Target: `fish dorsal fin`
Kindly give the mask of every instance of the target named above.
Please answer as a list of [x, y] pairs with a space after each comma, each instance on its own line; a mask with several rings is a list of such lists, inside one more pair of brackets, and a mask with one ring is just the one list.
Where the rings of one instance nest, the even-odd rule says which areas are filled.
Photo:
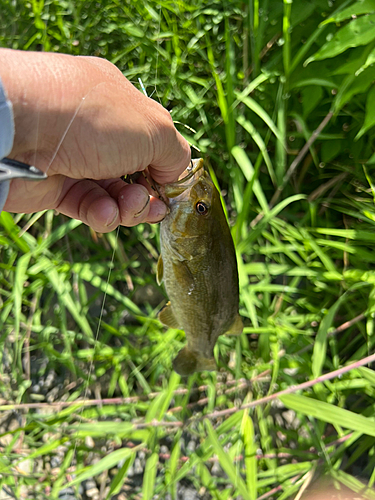
[[169, 301], [163, 309], [162, 309], [158, 315], [159, 320], [166, 326], [173, 328], [179, 329], [181, 327], [180, 326], [173, 312], [173, 310], [170, 302]]
[[241, 335], [241, 334], [243, 330], [243, 324], [241, 316], [238, 313], [234, 321], [230, 327], [225, 333], [228, 335], [238, 336]]
[[157, 266], [157, 270], [156, 274], [157, 284], [160, 286], [162, 282], [163, 278], [163, 260], [161, 254], [158, 259]]

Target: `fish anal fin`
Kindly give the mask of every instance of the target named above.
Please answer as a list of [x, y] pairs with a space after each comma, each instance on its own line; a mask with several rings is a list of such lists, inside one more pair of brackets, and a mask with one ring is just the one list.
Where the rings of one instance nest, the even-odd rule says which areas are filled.
[[180, 326], [173, 312], [173, 310], [170, 302], [168, 302], [164, 308], [159, 312], [158, 317], [161, 322], [166, 326], [173, 328], [179, 329], [181, 327]]
[[156, 274], [157, 284], [160, 286], [162, 282], [163, 278], [163, 260], [161, 254], [158, 259], [157, 265], [157, 269]]
[[241, 316], [238, 313], [234, 321], [230, 327], [225, 333], [228, 335], [238, 336], [241, 335], [241, 334], [243, 330], [243, 324]]

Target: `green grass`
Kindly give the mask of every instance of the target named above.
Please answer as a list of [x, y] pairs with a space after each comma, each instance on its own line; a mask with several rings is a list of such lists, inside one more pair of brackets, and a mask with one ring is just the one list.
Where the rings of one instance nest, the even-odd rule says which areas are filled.
[[[79, 496], [79, 483], [95, 477], [104, 498], [115, 498], [122, 491], [130, 498], [176, 497], [180, 483], [188, 480], [203, 498], [253, 500], [271, 495], [279, 500], [293, 498], [309, 482], [325, 476], [367, 498], [374, 498], [374, 414], [375, 376], [371, 366], [359, 368], [360, 360], [374, 352], [375, 272], [372, 249], [375, 243], [373, 98], [375, 31], [366, 30], [375, 8], [371, 2], [336, 1], [333, 6], [324, 1], [249, 1], [146, 2], [88, 1], [0, 1], [0, 46], [31, 50], [39, 49], [109, 58], [136, 86], [140, 77], [148, 93], [169, 109], [180, 131], [209, 159], [225, 198], [238, 254], [244, 334], [239, 338], [221, 337], [215, 350], [219, 371], [182, 379], [172, 371], [171, 361], [184, 343], [183, 332], [163, 329], [156, 316], [166, 298], [155, 277], [159, 228], [145, 225], [106, 235], [95, 235], [86, 226], [49, 211], [34, 215], [0, 215], [0, 485], [19, 497], [57, 499], [60, 491], [70, 485]], [[268, 399], [258, 406], [255, 401], [349, 365], [358, 363], [342, 375], [280, 397], [283, 407]], [[290, 176], [288, 169], [329, 112], [335, 113]], [[145, 469], [139, 485], [128, 473], [140, 451], [145, 455]], [[56, 380], [47, 388], [34, 388], [53, 371]], [[105, 302], [97, 342], [95, 338], [105, 293]], [[17, 424], [4, 425], [6, 417]], [[50, 465], [61, 455], [58, 467]], [[186, 446], [193, 439], [195, 450]]]

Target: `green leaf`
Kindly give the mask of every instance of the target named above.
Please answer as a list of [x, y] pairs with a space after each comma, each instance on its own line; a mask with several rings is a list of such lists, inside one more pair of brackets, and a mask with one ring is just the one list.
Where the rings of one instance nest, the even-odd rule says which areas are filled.
[[359, 479], [341, 470], [335, 470], [333, 467], [330, 472], [330, 473], [333, 478], [352, 490], [362, 497], [371, 500], [375, 500], [375, 493], [373, 488], [367, 488], [365, 484]]
[[366, 164], [371, 165], [375, 164], [375, 154], [374, 152], [368, 160], [367, 160]]
[[109, 500], [113, 498], [113, 496], [119, 493], [126, 479], [128, 470], [135, 460], [136, 455], [135, 453], [130, 456], [126, 458], [122, 466], [118, 471], [115, 476], [111, 484], [110, 489], [106, 498], [106, 500]]
[[60, 224], [47, 238], [43, 239], [38, 247], [34, 251], [33, 255], [37, 255], [42, 252], [48, 249], [55, 243], [63, 238], [68, 234], [81, 225], [82, 225], [82, 222], [74, 219], [71, 219], [64, 224]]
[[106, 471], [116, 466], [120, 461], [128, 459], [130, 456], [135, 455], [139, 448], [143, 447], [146, 445], [143, 443], [133, 448], [123, 448], [115, 451], [106, 456], [98, 462], [91, 466], [87, 467], [81, 471], [76, 471], [76, 477], [65, 486], [68, 487], [78, 484], [87, 479], [91, 479], [100, 474], [104, 471]]
[[358, 16], [364, 14], [371, 13], [375, 11], [375, 0], [360, 0], [339, 12], [336, 15], [332, 16], [321, 23], [321, 27], [322, 26], [329, 23], [335, 22], [333, 23], [339, 23], [347, 19], [351, 19], [354, 16]]
[[150, 422], [157, 418], [157, 416], [161, 415], [161, 411], [166, 395], [164, 391], [163, 391], [154, 399], [150, 402], [145, 418], [145, 422]]
[[375, 78], [375, 66], [371, 66], [362, 72], [357, 76], [353, 74], [347, 76], [340, 87], [338, 92], [334, 100], [334, 108], [336, 112], [343, 107], [346, 103], [350, 102], [355, 95], [367, 92]]
[[154, 489], [156, 475], [157, 471], [157, 467], [159, 459], [159, 454], [155, 450], [147, 460], [146, 463], [143, 481], [142, 490], [142, 500], [151, 500], [153, 497], [155, 492]]
[[171, 452], [169, 460], [167, 461], [165, 475], [166, 473], [166, 479], [168, 486], [169, 491], [173, 499], [177, 498], [176, 497], [176, 493], [177, 483], [175, 479], [175, 475], [178, 470], [179, 461], [181, 453], [181, 448], [180, 441], [181, 433], [179, 432], [175, 438], [175, 442]]
[[[363, 124], [360, 130], [354, 139], [357, 140], [368, 130], [375, 125], [375, 86], [373, 86], [367, 95], [365, 119]], [[375, 50], [374, 52], [374, 63], [375, 61]]]
[[25, 235], [19, 237], [20, 228], [15, 224], [13, 219], [11, 215], [7, 212], [4, 211], [0, 213], [0, 225], [2, 225], [7, 233], [23, 253], [27, 253], [30, 249], [28, 245], [25, 240]]
[[257, 145], [262, 154], [268, 170], [270, 176], [273, 183], [276, 184], [276, 179], [273, 166], [267, 150], [267, 148], [263, 139], [252, 123], [244, 118], [244, 116], [238, 116], [237, 121], [249, 134]]
[[109, 422], [105, 422], [85, 423], [81, 423], [77, 425], [72, 426], [71, 429], [76, 431], [75, 437], [84, 437], [88, 436], [97, 437], [103, 437], [111, 434], [123, 439], [130, 436], [135, 429], [134, 425], [129, 422]]
[[375, 62], [375, 49], [373, 49], [368, 55], [363, 65], [358, 69], [356, 71], [355, 75], [357, 76], [366, 69], [370, 66], [372, 66]]
[[[198, 464], [202, 460], [207, 460], [211, 457], [214, 452], [212, 448], [211, 443], [209, 437], [207, 437], [196, 451], [191, 457], [189, 461], [182, 465], [176, 473], [175, 481], [178, 482], [188, 474], [192, 468]], [[216, 430], [218, 435], [227, 434], [234, 428], [238, 426], [242, 420], [243, 412], [242, 410], [233, 414], [224, 421]], [[199, 457], [197, 453], [199, 449]]]
[[323, 97], [323, 91], [320, 85], [312, 86], [308, 86], [303, 88], [301, 92], [303, 100], [302, 102], [303, 112], [304, 117], [307, 117], [317, 106]]
[[72, 295], [69, 293], [70, 283], [64, 280], [64, 274], [59, 274], [52, 262], [45, 258], [45, 272], [51, 284], [60, 298], [62, 302], [69, 311], [84, 333], [93, 339], [93, 333], [89, 323], [86, 317], [80, 309], [78, 301], [73, 300]]
[[26, 457], [24, 457], [21, 461], [25, 460], [29, 460], [42, 456], [47, 455], [61, 446], [66, 442], [68, 441], [68, 437], [63, 437], [65, 438], [58, 439], [51, 442], [43, 445], [35, 451], [30, 454]]
[[284, 143], [283, 137], [280, 131], [277, 127], [274, 122], [269, 115], [262, 106], [258, 104], [255, 100], [250, 97], [244, 97], [239, 93], [235, 93], [238, 100], [242, 102], [250, 109], [260, 117], [274, 134], [278, 138], [280, 142]]
[[258, 179], [254, 179], [254, 168], [244, 150], [238, 146], [235, 146], [231, 152], [233, 156], [237, 162], [242, 172], [248, 183], [253, 183], [253, 191], [258, 201], [260, 206], [265, 213], [269, 212], [267, 200], [264, 194], [260, 183]]
[[55, 499], [53, 498], [58, 498], [58, 494], [61, 489], [61, 487], [64, 482], [66, 478], [67, 472], [67, 468], [70, 467], [71, 463], [74, 458], [75, 449], [73, 447], [68, 450], [60, 467], [58, 475], [54, 480], [52, 489], [50, 494], [50, 498]]
[[72, 270], [75, 272], [84, 280], [91, 283], [95, 288], [100, 289], [104, 293], [113, 297], [121, 303], [131, 312], [135, 315], [144, 316], [144, 315], [138, 306], [131, 300], [120, 292], [112, 285], [103, 279], [99, 276], [92, 270], [92, 266], [88, 264], [77, 263], [72, 266]]
[[238, 245], [238, 251], [244, 251], [247, 247], [247, 246], [257, 239], [257, 238], [267, 224], [289, 205], [294, 202], [306, 199], [306, 195], [299, 194], [297, 195], [291, 196], [283, 200], [277, 205], [271, 209], [268, 213], [266, 213], [262, 219], [255, 227], [252, 231], [247, 238]]
[[363, 416], [342, 408], [340, 408], [331, 404], [304, 396], [292, 394], [282, 396], [279, 398], [286, 407], [303, 414], [331, 424], [335, 426], [338, 425], [351, 430], [361, 432], [366, 435], [375, 436], [375, 422]]
[[370, 369], [366, 367], [359, 367], [358, 370], [366, 380], [370, 382], [373, 387], [375, 387], [375, 371]]
[[343, 146], [343, 140], [337, 139], [331, 139], [333, 140], [328, 140], [323, 142], [321, 152], [321, 156], [322, 160], [325, 164], [330, 162], [342, 152]]
[[305, 61], [304, 65], [306, 65], [313, 61], [326, 59], [334, 57], [340, 54], [350, 48], [368, 44], [375, 39], [375, 29], [374, 25], [375, 21], [375, 14], [361, 17], [353, 20], [338, 31], [331, 40], [324, 44], [322, 48], [312, 56]]
[[326, 353], [326, 347], [328, 331], [331, 326], [337, 311], [347, 294], [343, 294], [335, 303], [329, 310], [322, 320], [319, 327], [316, 339], [314, 344], [314, 348], [312, 358], [312, 372], [314, 379], [321, 375], [323, 366], [325, 361]]
[[159, 414], [157, 417], [159, 421], [164, 418], [167, 411], [171, 403], [171, 401], [174, 396], [175, 390], [177, 389], [180, 382], [181, 378], [176, 372], [172, 371], [169, 379], [168, 388], [163, 392], [164, 396], [160, 406]]
[[128, 35], [133, 36], [137, 38], [143, 38], [145, 35], [142, 29], [141, 29], [133, 23], [125, 23], [114, 29], [118, 30], [119, 29]]
[[[216, 482], [212, 475], [202, 460], [197, 466], [195, 475], [199, 477], [200, 484], [206, 488], [210, 494], [212, 499], [217, 500], [226, 500], [223, 494], [223, 490], [219, 491], [216, 487]], [[231, 498], [230, 493], [232, 489], [228, 488], [225, 490], [228, 492], [227, 497]]]
[[13, 293], [14, 301], [15, 332], [17, 339], [18, 337], [21, 318], [22, 299], [24, 288], [24, 284], [26, 280], [27, 274], [27, 270], [30, 260], [32, 254], [28, 253], [19, 258], [17, 263], [14, 281]]
[[219, 462], [222, 467], [235, 488], [242, 497], [246, 500], [254, 500], [247, 488], [242, 478], [238, 473], [232, 461], [222, 447], [210, 421], [206, 419], [205, 423], [210, 443], [213, 447], [215, 454], [218, 456]]
[[243, 417], [241, 425], [241, 431], [242, 437], [244, 444], [244, 456], [246, 479], [247, 486], [250, 497], [254, 500], [257, 498], [257, 469], [256, 446], [254, 431], [254, 426], [252, 420], [245, 410]]

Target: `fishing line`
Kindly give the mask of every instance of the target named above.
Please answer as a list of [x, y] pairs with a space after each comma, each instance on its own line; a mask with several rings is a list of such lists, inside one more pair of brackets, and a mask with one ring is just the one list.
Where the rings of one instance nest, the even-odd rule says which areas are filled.
[[[88, 376], [85, 385], [83, 400], [83, 403], [87, 400], [88, 393], [94, 362], [99, 333], [101, 326], [107, 294], [109, 284], [113, 266], [115, 254], [117, 247], [120, 227], [119, 225], [116, 231], [115, 240], [111, 257], [108, 275], [105, 287], [103, 299], [97, 327], [93, 345], [93, 354], [89, 365]], [[57, 149], [47, 169], [47, 171], [54, 160], [70, 128], [83, 104], [85, 100], [92, 91], [101, 84], [99, 84], [94, 87], [83, 97], [58, 145]], [[156, 94], [160, 103], [160, 99], [157, 92], [156, 85], [158, 66], [159, 51], [157, 49], [154, 91], [151, 95]], [[157, 38], [158, 40], [158, 45], [160, 44], [159, 40], [161, 25], [161, 5], [159, 11], [159, 21]], [[78, 444], [78, 440], [76, 438], [73, 451], [72, 462], [76, 459], [76, 453]], [[82, 422], [82, 416], [85, 406], [83, 404], [79, 416], [79, 422], [77, 432], [78, 435], [79, 428]], [[141, 78], [138, 78], [139, 83], [144, 94], [148, 97], [146, 90]]]
[[154, 81], [154, 89], [150, 96], [149, 96], [151, 99], [155, 92], [160, 104], [162, 104], [157, 89], [158, 66], [159, 56], [160, 37], [161, 27], [161, 12], [162, 8], [160, 4], [159, 6], [159, 21], [157, 35], [157, 39], [156, 60], [155, 76]]
[[[89, 385], [93, 368], [94, 360], [98, 338], [102, 320], [108, 288], [112, 271], [115, 253], [117, 249], [117, 245], [120, 226], [118, 226], [116, 231], [115, 242], [113, 248], [106, 285], [105, 286], [103, 299], [100, 313], [93, 346], [93, 352], [91, 360], [89, 366], [88, 377], [85, 385], [85, 389], [84, 393], [83, 402], [84, 404], [87, 399]], [[82, 416], [85, 405], [83, 404], [81, 410], [79, 415], [80, 419], [77, 431], [78, 435], [79, 428], [82, 422]], [[75, 459], [76, 452], [77, 446], [77, 440], [76, 438], [74, 447], [72, 461]]]
[[145, 96], [148, 97], [146, 90], [141, 78], [139, 76], [138, 81]]
[[[94, 359], [100, 330], [103, 316], [107, 293], [113, 266], [115, 254], [117, 248], [120, 226], [118, 226], [116, 233], [108, 275], [107, 279], [100, 313], [93, 346], [93, 354], [89, 366], [88, 376], [85, 385], [83, 401], [84, 403], [87, 399], [89, 386], [94, 363]], [[59, 144], [56, 152], [52, 159], [50, 164], [52, 163], [64, 139], [80, 109], [85, 99], [91, 91], [99, 85], [97, 85], [83, 98], [76, 110]], [[158, 64], [159, 51], [157, 51], [155, 77], [155, 88], [152, 94], [156, 93], [160, 102], [156, 87], [157, 72]], [[159, 11], [159, 22], [157, 38], [159, 43], [159, 38], [161, 26], [161, 5]], [[80, 420], [78, 426], [77, 433], [78, 435], [79, 428], [82, 422], [82, 415], [85, 407], [83, 403], [79, 416]], [[76, 438], [73, 451], [72, 462], [76, 459], [76, 453], [78, 440]], [[141, 78], [138, 78], [139, 83], [144, 94], [148, 97], [146, 90]]]
[[[101, 82], [96, 85], [89, 90], [81, 100], [74, 113], [60, 141], [59, 142], [54, 154], [53, 155], [51, 160], [47, 167], [45, 173], [47, 173], [49, 169], [56, 157], [60, 149], [62, 144], [74, 121], [85, 101], [88, 96], [89, 96], [91, 92], [100, 86], [106, 84], [106, 82]], [[39, 121], [39, 114], [38, 116], [38, 123]]]
[[[101, 326], [109, 283], [110, 281], [115, 255], [117, 248], [120, 226], [118, 226], [116, 233], [108, 274], [104, 291], [104, 294], [97, 326], [93, 346], [93, 352], [91, 360], [89, 364], [88, 376], [85, 384], [83, 402], [87, 400], [88, 393], [94, 362], [99, 333]], [[107, 84], [105, 82], [101, 82], [93, 87], [83, 96], [67, 126], [45, 171], [47, 173], [54, 161], [70, 129], [87, 98], [93, 91], [101, 85]], [[37, 162], [37, 156], [39, 137], [40, 111], [37, 116], [35, 149], [34, 154], [34, 166]], [[73, 463], [75, 460], [77, 465], [76, 454], [78, 443], [78, 439], [76, 439], [74, 445], [72, 460]], [[79, 414], [79, 422], [77, 431], [77, 435], [82, 421], [82, 416], [84, 408], [84, 404]], [[140, 81], [141, 87], [147, 97], [147, 94], [141, 79]], [[161, 18], [160, 16], [159, 18], [158, 38], [160, 34]], [[157, 67], [156, 68], [155, 81], [157, 76]], [[157, 64], [158, 66], [158, 52], [157, 54]], [[157, 93], [155, 85], [155, 92]], [[46, 32], [47, 27], [45, 29]]]
[[[108, 274], [106, 282], [102, 304], [93, 345], [93, 353], [90, 361], [87, 379], [84, 385], [84, 390], [83, 403], [87, 400], [88, 393], [94, 362], [99, 333], [101, 326], [103, 316], [107, 293], [113, 266], [115, 254], [117, 247], [120, 226], [118, 226], [116, 233]], [[77, 115], [86, 99], [92, 91], [101, 85], [103, 85], [107, 82], [101, 82], [93, 87], [82, 99], [68, 125], [59, 143], [55, 153], [48, 167], [52, 164], [65, 138]], [[85, 406], [83, 404], [79, 413], [79, 422], [77, 432], [78, 435], [79, 428], [82, 422], [82, 415]], [[76, 453], [78, 440], [76, 438], [74, 445], [72, 461], [76, 460]]]
[[[34, 163], [32, 164], [36, 165], [37, 157], [38, 140], [39, 136], [39, 132], [40, 114], [40, 110], [37, 115], [36, 133], [36, 140], [34, 156]], [[47, 171], [48, 169], [50, 167], [47, 167]]]
[[[116, 233], [115, 242], [110, 263], [108, 275], [105, 287], [103, 300], [93, 346], [93, 355], [89, 365], [88, 377], [85, 384], [83, 401], [85, 402], [87, 399], [88, 392], [93, 366], [97, 343], [102, 320], [108, 287], [111, 275], [115, 253], [117, 248], [118, 236], [120, 227], [118, 226]], [[47, 173], [55, 159], [71, 127], [79, 112], [89, 95], [97, 88], [102, 85], [106, 84], [106, 82], [101, 82], [93, 87], [83, 96], [67, 126], [46, 169], [45, 173]], [[37, 133], [34, 158], [36, 163], [39, 129], [39, 118], [40, 114], [38, 114], [37, 127]], [[76, 457], [77, 444], [77, 440], [75, 440], [72, 461], [74, 461]], [[79, 420], [78, 431], [80, 425], [82, 422], [82, 417], [84, 406], [83, 405], [79, 414], [80, 422]]]

